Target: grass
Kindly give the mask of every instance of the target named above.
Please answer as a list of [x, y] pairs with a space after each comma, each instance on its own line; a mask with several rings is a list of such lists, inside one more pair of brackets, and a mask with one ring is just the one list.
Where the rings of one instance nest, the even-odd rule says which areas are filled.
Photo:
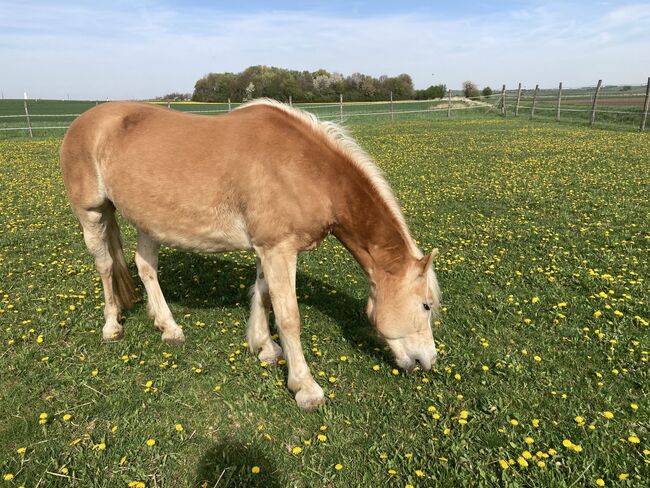
[[[0, 412], [0, 477], [7, 486], [299, 486], [598, 486], [647, 486], [650, 459], [648, 398], [650, 209], [648, 194], [650, 139], [646, 134], [497, 119], [413, 121], [353, 125], [353, 132], [386, 173], [401, 202], [415, 238], [424, 250], [441, 248], [436, 266], [443, 291], [444, 311], [434, 330], [441, 358], [434, 371], [406, 375], [393, 370], [388, 352], [374, 337], [363, 313], [368, 286], [352, 257], [333, 239], [300, 258], [298, 280], [305, 352], [313, 374], [329, 396], [326, 406], [313, 414], [299, 411], [285, 385], [286, 367], [264, 367], [246, 351], [247, 288], [254, 280], [255, 266], [252, 254], [196, 255], [164, 248], [161, 257], [161, 286], [188, 342], [178, 349], [164, 346], [146, 314], [143, 300], [125, 318], [126, 337], [119, 343], [101, 344], [102, 300], [100, 284], [77, 224], [67, 206], [56, 157], [60, 139], [0, 141]], [[130, 261], [134, 248], [134, 230], [122, 225]]]

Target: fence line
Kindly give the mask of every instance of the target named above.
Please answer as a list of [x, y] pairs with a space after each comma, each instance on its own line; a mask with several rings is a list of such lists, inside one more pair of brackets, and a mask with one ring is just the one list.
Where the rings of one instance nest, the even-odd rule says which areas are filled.
[[[392, 99], [387, 101], [367, 102], [344, 102], [341, 94], [338, 102], [328, 103], [300, 103], [291, 105], [307, 111], [318, 111], [324, 109], [330, 109], [332, 113], [316, 114], [321, 119], [338, 119], [342, 122], [355, 117], [389, 116], [392, 121], [396, 115], [407, 114], [446, 112], [449, 118], [452, 111], [484, 109], [486, 113], [498, 108], [501, 116], [507, 117], [514, 113], [517, 118], [521, 110], [530, 110], [530, 119], [534, 118], [536, 112], [555, 112], [555, 120], [560, 121], [563, 113], [590, 113], [589, 124], [594, 126], [597, 114], [626, 115], [625, 121], [629, 122], [631, 117], [640, 117], [640, 130], [644, 131], [650, 103], [650, 77], [644, 92], [607, 93], [607, 88], [601, 90], [602, 80], [599, 80], [594, 92], [587, 88], [565, 88], [561, 82], [555, 93], [541, 94], [538, 84], [534, 90], [523, 90], [520, 82], [516, 90], [507, 90], [505, 83], [500, 92], [481, 97], [454, 97], [453, 101], [469, 105], [459, 106], [452, 106], [452, 93], [450, 89], [441, 99], [428, 100], [396, 101]], [[34, 114], [29, 112], [27, 99], [25, 94], [24, 104], [25, 114], [0, 114], [0, 120], [23, 119], [26, 125], [22, 127], [0, 127], [0, 131], [29, 131], [31, 138], [35, 130], [66, 130], [70, 125], [49, 125], [43, 126], [33, 125], [34, 119], [73, 118], [79, 117], [79, 113], [51, 114]], [[612, 110], [599, 108], [599, 100], [605, 106], [604, 99], [644, 99], [644, 105], [637, 110], [633, 105], [629, 110]], [[182, 110], [187, 113], [204, 114], [218, 114], [230, 112], [233, 106], [229, 98], [227, 108], [213, 109]], [[570, 100], [583, 99], [592, 107], [588, 108], [571, 108]], [[514, 110], [508, 112], [508, 99], [513, 104], [513, 96], [516, 100]], [[563, 94], [563, 91], [581, 90], [585, 92]], [[370, 107], [378, 107], [382, 105], [386, 108], [371, 111]], [[425, 108], [419, 108], [416, 104], [430, 104]], [[355, 107], [368, 109], [365, 111], [353, 111]], [[532, 105], [524, 103], [531, 100], [532, 91]], [[403, 105], [406, 110], [399, 110]], [[168, 101], [167, 107], [172, 108]]]

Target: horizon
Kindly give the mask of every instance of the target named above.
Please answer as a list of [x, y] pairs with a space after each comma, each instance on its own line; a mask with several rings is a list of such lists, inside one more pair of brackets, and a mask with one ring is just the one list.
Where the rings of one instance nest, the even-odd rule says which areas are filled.
[[644, 85], [650, 72], [650, 40], [646, 33], [650, 20], [650, 3], [614, 2], [504, 1], [497, 5], [476, 1], [463, 1], [448, 5], [435, 5], [421, 0], [395, 6], [386, 1], [325, 2], [319, 1], [306, 4], [292, 0], [274, 2], [273, 8], [261, 1], [232, 4], [194, 0], [184, 3], [173, 0], [149, 0], [132, 5], [122, 0], [99, 6], [91, 2], [67, 0], [54, 4], [40, 0], [29, 0], [18, 5], [0, 0], [0, 59], [4, 60], [0, 88], [4, 99], [21, 99], [25, 91], [30, 99], [64, 99], [77, 100], [152, 99], [172, 92], [191, 93], [197, 80], [210, 72], [240, 72], [253, 64], [314, 72], [320, 68], [347, 76], [357, 71], [372, 76], [410, 74], [417, 90], [442, 83], [457, 91], [464, 80], [472, 80], [480, 87], [522, 86], [552, 89], [562, 80], [566, 88], [591, 87], [601, 78], [605, 86]]

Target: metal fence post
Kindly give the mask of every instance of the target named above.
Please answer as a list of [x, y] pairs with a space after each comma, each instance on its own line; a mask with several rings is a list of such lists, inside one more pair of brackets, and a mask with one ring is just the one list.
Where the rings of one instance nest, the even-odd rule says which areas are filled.
[[394, 92], [390, 91], [390, 107], [391, 121], [395, 120], [394, 119], [393, 99], [393, 93]]
[[293, 96], [289, 95], [289, 104], [292, 108], [292, 97]]
[[601, 86], [602, 80], [599, 79], [597, 85], [593, 100], [591, 115], [590, 121], [590, 125], [594, 126], [596, 116], [596, 112], [597, 102], [598, 97]]
[[520, 103], [521, 94], [522, 90], [522, 86], [520, 82], [518, 85], [517, 99], [516, 101], [515, 112], [515, 116], [518, 116], [519, 107]]
[[451, 117], [451, 87], [448, 91], [447, 89], [447, 118]]
[[231, 100], [229, 96], [228, 101], [228, 112], [231, 112]]
[[556, 110], [556, 121], [560, 122], [560, 117], [562, 89], [562, 82], [559, 83], [558, 96]]
[[343, 96], [344, 95], [340, 94], [340, 121], [342, 124], [343, 120]]
[[33, 134], [31, 122], [27, 103], [27, 94], [25, 91], [24, 96], [24, 109], [26, 117], [28, 127], [30, 136], [30, 138], [33, 138]]

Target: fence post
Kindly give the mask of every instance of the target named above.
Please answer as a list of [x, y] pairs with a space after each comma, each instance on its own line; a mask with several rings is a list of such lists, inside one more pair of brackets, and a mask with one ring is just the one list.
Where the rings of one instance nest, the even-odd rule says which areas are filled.
[[531, 110], [531, 121], [534, 117], [535, 109], [537, 97], [539, 89], [539, 85], [537, 83], [534, 92]]
[[30, 117], [28, 110], [27, 99], [27, 94], [25, 91], [24, 96], [24, 109], [26, 117], [28, 127], [30, 136], [30, 138], [34, 138], [33, 137], [32, 127]]
[[228, 112], [231, 112], [231, 100], [229, 96], [228, 101]]
[[395, 120], [394, 119], [393, 101], [393, 93], [394, 92], [390, 91], [390, 107], [391, 121]]
[[167, 103], [167, 108], [170, 109], [171, 109], [170, 102]]
[[599, 79], [597, 85], [593, 100], [591, 115], [590, 124], [591, 125], [593, 126], [595, 122], [596, 114], [597, 101], [599, 93], [601, 86], [602, 80]]
[[515, 116], [518, 116], [518, 113], [521, 95], [522, 90], [522, 86], [520, 82], [518, 85], [517, 99], [516, 101], [515, 112]]
[[289, 95], [289, 104], [292, 108], [292, 97], [293, 96]]
[[506, 98], [505, 100], [506, 94], [506, 87], [505, 83], [502, 87], [501, 100], [501, 112], [503, 116], [506, 116]]
[[649, 76], [647, 82], [645, 99], [644, 104], [644, 108], [642, 114], [640, 128], [641, 132], [645, 130], [646, 121], [650, 104], [650, 78]]
[[560, 122], [561, 104], [562, 86], [562, 82], [559, 83], [558, 96], [556, 110], [556, 121]]
[[448, 91], [447, 89], [447, 118], [451, 117], [451, 87]]
[[344, 95], [340, 94], [340, 122], [343, 123], [343, 96]]

